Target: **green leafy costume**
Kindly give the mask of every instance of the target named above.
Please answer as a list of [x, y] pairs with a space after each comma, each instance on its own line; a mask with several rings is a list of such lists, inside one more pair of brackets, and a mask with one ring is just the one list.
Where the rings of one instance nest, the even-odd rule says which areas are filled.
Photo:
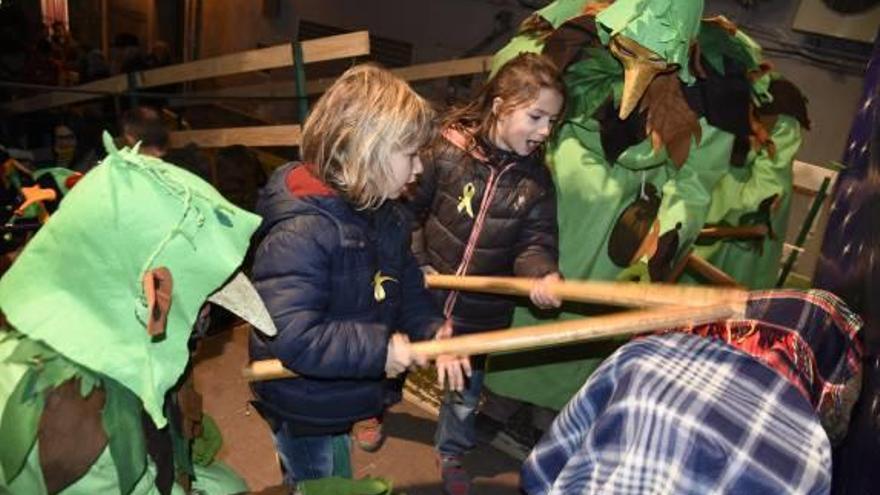
[[766, 149], [750, 152], [747, 168], [731, 168], [716, 186], [707, 218], [707, 224], [738, 226], [764, 224], [769, 227], [770, 235], [759, 240], [724, 240], [695, 247], [694, 253], [708, 261], [729, 275], [741, 284], [751, 289], [767, 289], [775, 287], [777, 281], [784, 237], [788, 226], [792, 189], [792, 163], [802, 140], [802, 124], [792, 116], [780, 115], [773, 128], [771, 136], [776, 149], [773, 155]]
[[[702, 21], [703, 0], [618, 0], [603, 8], [589, 0], [557, 0], [527, 19], [520, 34], [494, 56], [493, 70], [521, 52], [544, 52], [560, 62], [567, 88], [566, 114], [547, 147], [547, 161], [553, 173], [557, 190], [560, 237], [560, 270], [569, 279], [664, 281], [677, 263], [690, 251], [705, 223], [739, 223], [742, 216], [755, 210], [770, 189], [787, 198], [790, 188], [790, 162], [801, 141], [796, 120], [782, 116], [776, 122], [770, 135], [776, 146], [773, 160], [762, 150], [749, 152], [749, 165], [731, 171], [732, 161], [744, 161], [749, 144], [750, 106], [770, 103], [770, 75], [760, 72], [760, 51], [756, 44], [741, 32], [730, 32], [722, 22]], [[620, 342], [605, 343], [491, 357], [486, 384], [497, 393], [559, 410], [600, 363]], [[625, 94], [624, 68], [610, 49], [615, 36], [629, 38], [672, 66], [649, 85], [638, 108], [622, 120], [617, 114]], [[629, 220], [652, 224], [655, 248], [641, 251], [647, 237], [627, 232]], [[514, 327], [540, 323], [544, 318], [523, 306], [515, 314]], [[665, 122], [693, 122], [685, 133], [661, 129]], [[582, 318], [584, 308], [566, 308], [559, 319]], [[722, 245], [710, 260], [731, 256]], [[699, 45], [701, 58], [694, 61], [692, 45]], [[787, 213], [787, 201], [777, 214]], [[673, 100], [687, 103], [670, 106]]]
[[[104, 134], [108, 157], [73, 188], [55, 213], [30, 242], [0, 282], [0, 306], [8, 323], [6, 332], [0, 331], [0, 431], [4, 443], [0, 453], [0, 493], [47, 493], [41, 466], [38, 427], [49, 397], [64, 384], [76, 383], [83, 399], [100, 392], [106, 395], [100, 418], [107, 438], [106, 446], [84, 475], [69, 484], [59, 493], [157, 493], [153, 481], [157, 471], [146, 452], [142, 423], [143, 410], [158, 428], [166, 427], [165, 397], [184, 372], [189, 359], [188, 340], [204, 300], [224, 284], [241, 263], [260, 218], [234, 206], [201, 179], [177, 167], [138, 153], [136, 148], [117, 150], [108, 135]], [[160, 266], [169, 269], [174, 281], [164, 333], [151, 337], [145, 328], [151, 315], [143, 282], [144, 275]], [[247, 487], [226, 467], [214, 462], [211, 469], [196, 468], [194, 488], [214, 493], [237, 493]]]

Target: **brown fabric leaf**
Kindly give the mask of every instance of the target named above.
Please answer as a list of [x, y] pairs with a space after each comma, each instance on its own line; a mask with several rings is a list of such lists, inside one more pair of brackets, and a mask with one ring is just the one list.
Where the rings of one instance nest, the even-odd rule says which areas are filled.
[[702, 22], [715, 25], [727, 32], [731, 36], [735, 35], [738, 29], [735, 23], [727, 18], [723, 15], [717, 15], [711, 17], [703, 18]]
[[566, 22], [546, 37], [544, 48], [542, 53], [550, 58], [559, 68], [565, 68], [577, 58], [585, 47], [597, 45], [599, 40], [596, 35], [594, 17], [583, 15], [572, 19]]
[[537, 13], [533, 13], [521, 22], [518, 34], [523, 35], [540, 40], [546, 40], [553, 32], [553, 26], [546, 20]]
[[706, 79], [708, 75], [706, 70], [702, 62], [701, 48], [698, 42], [692, 42], [690, 46], [689, 61], [691, 73], [693, 73], [697, 78]]
[[752, 149], [757, 152], [763, 149], [767, 149], [770, 158], [775, 160], [776, 154], [776, 148], [770, 133], [775, 125], [776, 120], [778, 120], [778, 115], [769, 115], [759, 116], [755, 110], [754, 106], [750, 106], [749, 116], [750, 134], [749, 138]]
[[177, 393], [177, 400], [180, 408], [181, 416], [181, 428], [184, 438], [193, 439], [201, 434], [201, 424], [203, 416], [203, 410], [202, 397], [194, 387], [193, 378], [193, 373], [186, 374], [186, 379], [181, 385]]
[[595, 17], [607, 8], [614, 3], [614, 0], [610, 0], [606, 1], [597, 1], [587, 4], [584, 9], [584, 15]]
[[773, 66], [770, 62], [762, 61], [758, 66], [758, 68], [751, 70], [746, 73], [748, 80], [753, 83], [762, 77], [769, 72], [773, 71]]
[[809, 130], [811, 125], [808, 113], [807, 105], [808, 101], [798, 87], [789, 81], [784, 79], [776, 79], [770, 82], [769, 91], [772, 96], [772, 102], [762, 106], [756, 110], [759, 115], [785, 114], [795, 118], [803, 128]]
[[105, 391], [95, 388], [87, 397], [81, 397], [79, 380], [70, 380], [52, 390], [47, 396], [44, 409], [38, 426], [39, 460], [46, 485], [49, 494], [58, 493], [83, 476], [97, 460], [107, 444], [108, 439], [102, 425], [102, 412], [105, 402]]
[[192, 489], [192, 478], [188, 473], [184, 472], [179, 472], [176, 477], [176, 481], [179, 486], [183, 489], [184, 493], [190, 493]]
[[701, 129], [697, 115], [689, 106], [681, 89], [681, 85], [675, 72], [657, 75], [645, 91], [640, 106], [640, 111], [647, 112], [646, 125], [646, 130], [652, 141], [652, 145], [655, 151], [665, 146], [670, 159], [678, 168], [682, 167], [688, 156], [692, 141], [699, 143], [701, 139]]

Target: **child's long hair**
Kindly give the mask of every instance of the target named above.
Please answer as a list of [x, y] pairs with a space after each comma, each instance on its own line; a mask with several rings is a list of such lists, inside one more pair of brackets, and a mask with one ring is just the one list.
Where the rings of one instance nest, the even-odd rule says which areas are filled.
[[534, 53], [521, 53], [504, 64], [494, 77], [486, 83], [475, 99], [464, 105], [451, 110], [443, 120], [443, 127], [460, 125], [473, 130], [476, 136], [488, 137], [495, 126], [499, 115], [492, 111], [494, 98], [499, 97], [504, 101], [498, 113], [503, 115], [517, 107], [537, 99], [541, 88], [557, 91], [565, 101], [565, 87], [558, 69], [554, 63], [546, 56]]
[[369, 64], [354, 66], [342, 74], [318, 101], [303, 127], [301, 154], [304, 162], [316, 164], [318, 177], [339, 192], [358, 209], [377, 208], [386, 200], [390, 192], [387, 188], [391, 176], [390, 155], [397, 150], [422, 147], [432, 138], [435, 130], [435, 113], [428, 103], [411, 89], [408, 84], [385, 69]]

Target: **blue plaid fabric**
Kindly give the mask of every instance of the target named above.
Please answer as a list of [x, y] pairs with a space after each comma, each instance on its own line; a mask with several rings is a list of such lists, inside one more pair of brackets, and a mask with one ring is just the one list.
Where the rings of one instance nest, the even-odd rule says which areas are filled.
[[829, 441], [809, 401], [785, 378], [746, 354], [722, 342], [687, 334], [664, 334], [637, 340], [625, 345], [603, 363], [561, 413], [543, 439], [536, 446], [522, 468], [522, 488], [529, 494], [767, 494], [808, 494], [829, 492], [831, 479], [831, 454]]

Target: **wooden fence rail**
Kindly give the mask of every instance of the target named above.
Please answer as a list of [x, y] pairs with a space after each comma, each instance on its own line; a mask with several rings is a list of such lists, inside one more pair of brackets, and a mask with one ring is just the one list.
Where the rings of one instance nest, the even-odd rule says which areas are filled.
[[[74, 88], [78, 90], [97, 91], [120, 94], [130, 90], [148, 88], [183, 82], [283, 67], [293, 65], [293, 50], [289, 43], [266, 48], [251, 50], [138, 72], [134, 74], [134, 85], [130, 84], [129, 75], [123, 74], [81, 85]], [[366, 55], [370, 52], [368, 31], [360, 31], [302, 42], [303, 63], [308, 63]], [[3, 106], [4, 110], [14, 113], [26, 113], [101, 98], [102, 94], [72, 93], [64, 93], [60, 91], [11, 102]]]

